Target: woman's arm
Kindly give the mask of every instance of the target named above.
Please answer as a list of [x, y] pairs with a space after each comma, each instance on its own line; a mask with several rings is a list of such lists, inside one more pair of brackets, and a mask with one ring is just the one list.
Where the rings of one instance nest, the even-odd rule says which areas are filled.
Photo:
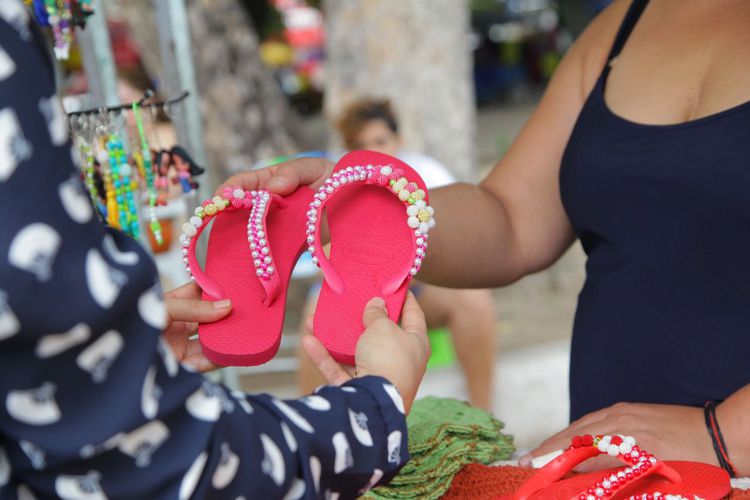
[[729, 458], [740, 476], [750, 476], [750, 383], [736, 392], [719, 405], [716, 410], [718, 422], [728, 450]]
[[135, 240], [100, 225], [71, 159], [71, 146], [41, 39], [29, 25], [25, 8], [19, 0], [0, 0], [0, 212], [4, 218], [0, 226], [0, 498], [29, 489], [46, 498], [190, 498], [280, 498], [289, 493], [317, 497], [329, 492], [350, 498], [362, 489], [393, 476], [408, 457], [403, 403], [397, 389], [383, 377], [369, 376], [346, 382], [343, 387], [323, 387], [316, 396], [284, 402], [267, 395], [251, 396], [227, 390], [182, 367], [159, 337], [167, 319], [154, 263]]

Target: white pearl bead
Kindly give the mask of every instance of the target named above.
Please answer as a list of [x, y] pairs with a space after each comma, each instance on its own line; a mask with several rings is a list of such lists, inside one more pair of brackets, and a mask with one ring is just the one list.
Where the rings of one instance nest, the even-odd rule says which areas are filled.
[[308, 247], [308, 251], [312, 254], [314, 254], [315, 250], [315, 247], [311, 245], [311, 246]]
[[259, 238], [263, 238], [265, 237], [265, 233], [262, 229], [258, 229], [257, 234]]
[[422, 259], [420, 258], [415, 258], [414, 263], [415, 266], [421, 266], [422, 263]]
[[257, 259], [259, 256], [260, 255], [258, 251], [252, 251], [252, 255], [251, 253], [253, 259]]
[[333, 180], [332, 185], [334, 189], [340, 187], [340, 183], [338, 181], [334, 181]]
[[274, 269], [273, 266], [268, 266], [266, 270], [268, 274], [272, 274], [274, 273]]
[[245, 195], [245, 192], [241, 189], [238, 188], [233, 191], [233, 194], [234, 198], [239, 199], [244, 199]]
[[421, 256], [425, 255], [423, 254], [425, 253], [423, 248], [417, 248], [416, 253], [417, 255]]
[[202, 219], [201, 218], [196, 216], [192, 216], [189, 220], [190, 224], [197, 228], [201, 227], [202, 223]]
[[604, 489], [600, 487], [601, 488], [596, 488], [595, 491], [596, 496], [601, 497], [604, 495]]
[[196, 235], [197, 231], [196, 227], [189, 223], [185, 223], [182, 227], [183, 232], [190, 237], [192, 237]]
[[182, 234], [179, 238], [180, 243], [184, 246], [186, 246], [188, 245], [190, 241], [190, 237], [187, 235], [186, 234]]
[[316, 238], [312, 235], [310, 235], [307, 237], [307, 241], [309, 245], [310, 244], [314, 243], [315, 239]]
[[415, 267], [414, 267], [410, 269], [410, 274], [411, 276], [415, 276], [418, 272], [418, 269]]
[[320, 200], [316, 199], [313, 203], [314, 206], [316, 207], [320, 207], [321, 205], [321, 204]]
[[603, 482], [602, 480], [602, 486], [605, 488], [610, 488], [612, 483], [608, 480], [604, 480]]
[[264, 263], [269, 264], [272, 262], [272, 258], [270, 256], [266, 256], [264, 259]]
[[261, 269], [257, 269], [256, 271], [256, 275], [258, 276], [262, 276], [264, 271]]
[[262, 247], [261, 249], [261, 253], [264, 255], [268, 255], [270, 252], [269, 248], [267, 247]]
[[255, 259], [253, 263], [256, 268], [260, 267], [261, 263], [261, 260], [259, 259]]
[[329, 186], [325, 188], [326, 193], [331, 194], [332, 194], [334, 190], [333, 187]]
[[317, 257], [313, 256], [311, 259], [312, 262], [317, 265], [319, 262]]
[[262, 238], [258, 240], [258, 244], [262, 246], [266, 245], [266, 243], [267, 243], [265, 239]]
[[181, 254], [184, 256], [187, 256], [189, 252], [188, 249], [184, 248], [181, 250]]

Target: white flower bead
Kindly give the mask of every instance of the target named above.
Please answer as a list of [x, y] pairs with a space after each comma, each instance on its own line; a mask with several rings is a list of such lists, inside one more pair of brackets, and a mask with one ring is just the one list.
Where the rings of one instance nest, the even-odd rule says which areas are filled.
[[436, 222], [434, 218], [431, 218], [428, 222], [428, 227], [431, 229], [435, 227], [436, 223]]
[[408, 218], [407, 223], [410, 228], [415, 229], [419, 227], [420, 223], [418, 218], [414, 216]]
[[212, 202], [216, 205], [224, 204], [223, 203], [223, 199], [219, 196], [215, 196], [212, 198]]
[[600, 440], [597, 446], [598, 450], [603, 453], [607, 453], [608, 451], [609, 446], [609, 442], [603, 439], [601, 440]]
[[399, 190], [398, 196], [401, 201], [405, 201], [409, 198], [410, 194], [409, 190], [403, 189], [400, 192]]
[[238, 188], [233, 191], [233, 193], [232, 193], [235, 199], [244, 199], [245, 195], [245, 194], [244, 190]]
[[197, 228], [201, 227], [202, 223], [202, 219], [201, 218], [196, 216], [192, 216], [189, 220], [190, 224]]
[[627, 442], [623, 442], [620, 446], [620, 452], [623, 454], [627, 454], [631, 452], [632, 450], [632, 446], [631, 444]]
[[429, 224], [422, 222], [424, 223], [420, 223], [418, 227], [421, 232], [425, 233], [429, 232], [430, 228]]
[[433, 207], [429, 206], [427, 206], [426, 209], [429, 213], [431, 215], [435, 214], [434, 213], [434, 211]]
[[425, 200], [417, 200], [414, 205], [419, 209], [425, 209], [427, 205], [426, 204], [424, 201]]
[[192, 237], [196, 235], [197, 231], [196, 227], [189, 223], [184, 223], [182, 227], [183, 232], [187, 235], [187, 236]]
[[109, 159], [109, 157], [108, 153], [104, 150], [100, 150], [97, 155], [97, 159], [101, 165], [102, 164], [108, 163]]
[[385, 176], [388, 176], [392, 174], [393, 172], [392, 168], [389, 166], [384, 166], [380, 169], [380, 173]]
[[407, 215], [411, 217], [412, 216], [417, 216], [419, 209], [414, 205], [409, 205], [407, 208]]
[[618, 445], [610, 444], [607, 450], [607, 454], [613, 457], [615, 457], [619, 455], [620, 451], [620, 449]]
[[127, 163], [120, 165], [120, 174], [123, 176], [129, 177], [132, 173], [132, 167]]
[[625, 436], [623, 439], [624, 442], [628, 443], [632, 446], [636, 445], [636, 441], [634, 437], [630, 436]]

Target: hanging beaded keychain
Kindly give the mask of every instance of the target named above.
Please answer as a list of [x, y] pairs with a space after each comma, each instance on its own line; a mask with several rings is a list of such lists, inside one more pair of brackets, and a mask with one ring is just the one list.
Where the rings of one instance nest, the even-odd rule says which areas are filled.
[[156, 216], [155, 208], [157, 201], [157, 194], [155, 185], [154, 168], [151, 158], [151, 152], [145, 134], [141, 115], [138, 103], [133, 101], [132, 108], [140, 139], [141, 151], [143, 166], [148, 198], [149, 224], [150, 229], [158, 245], [162, 245], [163, 241], [162, 227]]
[[96, 130], [98, 137], [98, 148], [97, 159], [100, 166], [105, 192], [105, 202], [106, 212], [104, 216], [107, 223], [110, 227], [119, 228], [119, 220], [118, 218], [119, 208], [110, 165], [109, 153], [106, 146], [109, 133], [109, 125], [106, 121], [106, 114], [102, 108], [99, 115], [100, 122]]
[[84, 183], [94, 206], [100, 212], [101, 202], [96, 184], [95, 158], [93, 149], [88, 139], [87, 134], [89, 130], [89, 123], [83, 116], [79, 116], [77, 122], [75, 143], [80, 155], [83, 169], [84, 179]]
[[115, 201], [115, 214], [110, 213], [110, 206], [108, 202], [108, 223], [137, 239], [140, 235], [136, 206], [133, 194], [132, 166], [128, 163], [122, 140], [113, 129], [110, 129], [106, 141], [106, 150], [109, 162], [110, 172]]
[[44, 4], [47, 16], [47, 21], [52, 29], [55, 43], [54, 49], [55, 55], [58, 60], [68, 60], [70, 49], [72, 42], [72, 12], [70, 0], [44, 0]]

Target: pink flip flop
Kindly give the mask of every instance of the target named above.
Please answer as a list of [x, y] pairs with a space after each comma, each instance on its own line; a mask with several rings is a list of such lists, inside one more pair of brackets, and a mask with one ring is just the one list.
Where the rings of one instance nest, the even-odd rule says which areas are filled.
[[[205, 300], [232, 299], [232, 312], [220, 322], [200, 324], [198, 334], [205, 356], [214, 363], [224, 366], [247, 366], [265, 363], [275, 355], [279, 347], [283, 324], [287, 288], [293, 267], [305, 247], [305, 214], [314, 191], [302, 186], [289, 196], [283, 198], [265, 191], [245, 191], [236, 186], [203, 203], [183, 227], [182, 252], [191, 276], [201, 288]], [[209, 237], [205, 272], [201, 270], [195, 256], [195, 245], [203, 230], [212, 218], [216, 218]]]
[[[693, 500], [697, 498], [705, 500], [719, 500], [731, 492], [730, 476], [721, 468], [704, 463], [681, 461], [662, 461], [638, 447], [633, 437], [598, 435], [575, 436], [572, 446], [537, 472], [533, 477], [524, 483], [514, 495], [501, 497], [495, 500], [540, 500], [544, 499], [597, 500]], [[580, 463], [601, 454], [608, 454], [626, 463], [625, 467], [575, 476], [561, 481], [562, 477]]]
[[[410, 280], [419, 270], [427, 245], [428, 232], [434, 225], [433, 210], [428, 204], [427, 190], [421, 177], [405, 163], [388, 155], [367, 151], [354, 151], [341, 158], [332, 175], [317, 192], [308, 212], [307, 240], [314, 262], [322, 269], [324, 280], [314, 318], [314, 333], [337, 361], [353, 366], [356, 343], [363, 330], [362, 313], [367, 302], [374, 297], [383, 297], [390, 319], [398, 321]], [[320, 242], [320, 224], [324, 210], [327, 216], [331, 244], [329, 258], [324, 254]]]

